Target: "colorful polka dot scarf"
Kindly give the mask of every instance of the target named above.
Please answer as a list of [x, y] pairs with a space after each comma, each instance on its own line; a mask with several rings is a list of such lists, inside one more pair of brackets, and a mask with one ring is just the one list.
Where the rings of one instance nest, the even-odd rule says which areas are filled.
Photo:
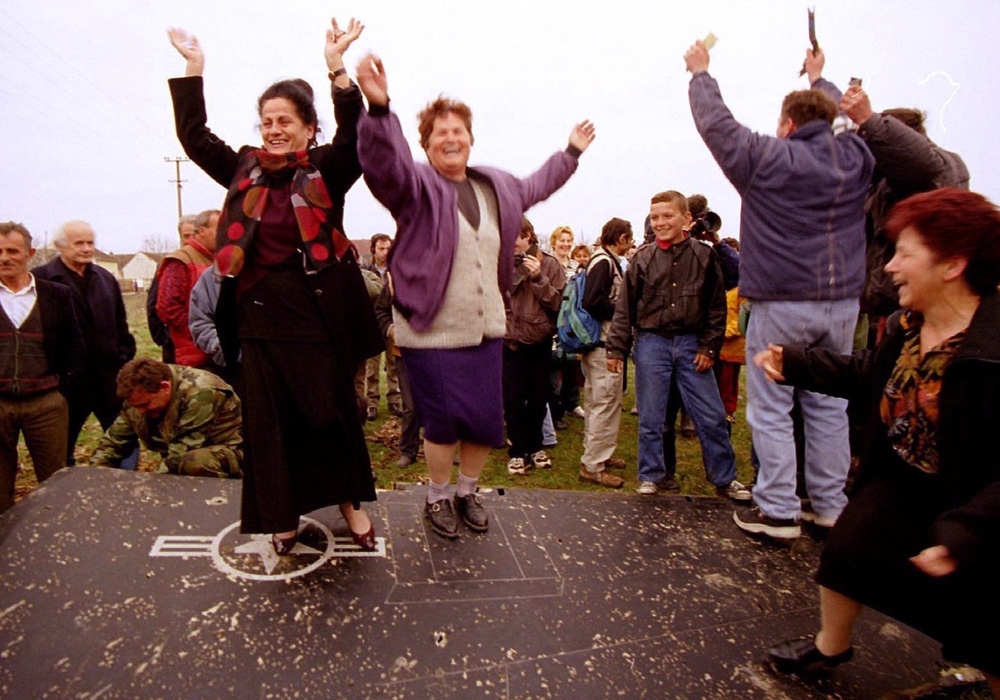
[[291, 200], [295, 217], [303, 243], [302, 248], [313, 270], [319, 270], [331, 264], [333, 257], [338, 261], [351, 246], [350, 240], [329, 221], [329, 211], [332, 204], [327, 188], [318, 169], [310, 163], [305, 150], [286, 154], [274, 154], [261, 149], [249, 150], [241, 157], [234, 180], [227, 194], [218, 228], [218, 244], [215, 258], [220, 273], [224, 276], [238, 276], [243, 268], [246, 253], [260, 223], [267, 202], [272, 177], [293, 169]]

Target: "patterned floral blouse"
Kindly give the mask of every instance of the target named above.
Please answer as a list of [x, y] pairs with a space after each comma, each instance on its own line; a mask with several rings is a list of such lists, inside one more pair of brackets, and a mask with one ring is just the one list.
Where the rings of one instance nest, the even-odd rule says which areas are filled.
[[888, 437], [895, 451], [905, 462], [929, 474], [937, 474], [939, 457], [937, 446], [937, 430], [939, 415], [938, 399], [944, 371], [967, 333], [963, 330], [947, 339], [920, 358], [920, 331], [923, 319], [918, 313], [910, 311], [902, 315], [901, 322], [905, 333], [902, 351], [885, 388], [880, 406], [881, 419], [888, 426]]

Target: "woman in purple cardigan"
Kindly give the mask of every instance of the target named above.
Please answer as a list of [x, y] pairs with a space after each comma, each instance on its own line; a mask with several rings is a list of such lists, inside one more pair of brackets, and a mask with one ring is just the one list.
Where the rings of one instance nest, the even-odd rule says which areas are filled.
[[[473, 140], [470, 109], [463, 103], [439, 97], [420, 113], [419, 134], [430, 165], [415, 163], [396, 116], [390, 110], [386, 76], [379, 58], [368, 54], [358, 66], [358, 83], [370, 106], [358, 122], [358, 154], [369, 190], [393, 215], [398, 228], [388, 264], [394, 281], [394, 334], [412, 383], [415, 404], [423, 422], [426, 457], [430, 474], [426, 511], [431, 530], [446, 538], [458, 538], [458, 517], [474, 532], [486, 532], [489, 518], [475, 491], [490, 448], [504, 444], [501, 380], [501, 349], [505, 328], [505, 300], [513, 279], [514, 243], [519, 234], [524, 211], [558, 190], [576, 169], [579, 156], [594, 139], [594, 126], [586, 120], [573, 127], [566, 150], [554, 154], [531, 176], [521, 179], [497, 169], [467, 167]], [[449, 487], [455, 444], [461, 442], [458, 484], [453, 506]]]

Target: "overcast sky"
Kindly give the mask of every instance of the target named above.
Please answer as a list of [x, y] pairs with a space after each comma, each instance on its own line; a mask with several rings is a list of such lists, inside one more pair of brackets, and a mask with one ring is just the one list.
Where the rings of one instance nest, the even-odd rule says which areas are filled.
[[[718, 37], [710, 69], [735, 117], [757, 130], [773, 134], [783, 94], [808, 86], [797, 74], [807, 45], [806, 4], [782, 0], [624, 0], [586, 3], [557, 0], [510, 0], [500, 3], [448, 0], [321, 3], [310, 0], [217, 2], [203, 0], [141, 1], [4, 0], [0, 8], [0, 119], [5, 157], [0, 173], [0, 220], [22, 221], [42, 241], [60, 222], [77, 217], [93, 223], [101, 250], [133, 253], [147, 235], [174, 237], [177, 214], [174, 166], [163, 159], [184, 155], [176, 139], [166, 79], [183, 74], [184, 61], [168, 43], [165, 28], [176, 25], [197, 34], [206, 54], [205, 87], [210, 127], [231, 146], [257, 142], [255, 98], [274, 80], [300, 76], [314, 84], [325, 140], [332, 138], [332, 112], [322, 51], [330, 16], [360, 18], [368, 28], [345, 58], [351, 73], [364, 51], [376, 51], [385, 61], [392, 104], [420, 161], [415, 114], [440, 92], [467, 102], [473, 108], [475, 141], [470, 163], [498, 166], [522, 176], [530, 173], [552, 152], [564, 147], [573, 123], [587, 117], [597, 126], [597, 137], [566, 187], [528, 213], [540, 234], [566, 223], [590, 243], [608, 218], [619, 215], [640, 230], [651, 194], [666, 189], [704, 193], [724, 221], [723, 235], [736, 235], [739, 201], [695, 131], [689, 109], [683, 55], [689, 44], [711, 31]], [[862, 77], [875, 109], [911, 105], [928, 111], [928, 134], [941, 146], [961, 153], [971, 171], [973, 188], [1000, 202], [997, 132], [1000, 0], [941, 1], [833, 0], [816, 3], [818, 38], [827, 55], [826, 76], [843, 87], [851, 76]], [[392, 221], [359, 180], [348, 196], [344, 227], [353, 239], [393, 229]], [[188, 162], [182, 166], [184, 213], [220, 207], [224, 191]]]

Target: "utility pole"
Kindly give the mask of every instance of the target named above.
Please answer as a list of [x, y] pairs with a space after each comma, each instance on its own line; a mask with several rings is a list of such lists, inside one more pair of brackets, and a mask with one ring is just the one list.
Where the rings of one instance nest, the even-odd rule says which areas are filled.
[[182, 207], [182, 183], [187, 181], [180, 178], [180, 162], [191, 162], [187, 157], [176, 157], [172, 158], [168, 157], [164, 157], [165, 162], [173, 162], [175, 165], [175, 180], [167, 180], [170, 182], [176, 183], [177, 195], [178, 220], [183, 216]]

